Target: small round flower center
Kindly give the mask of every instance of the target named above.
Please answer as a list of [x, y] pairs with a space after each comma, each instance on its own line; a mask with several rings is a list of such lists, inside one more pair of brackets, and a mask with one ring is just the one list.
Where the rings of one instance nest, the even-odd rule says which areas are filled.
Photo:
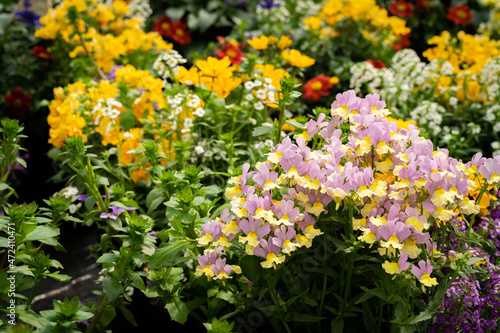
[[232, 49], [228, 49], [226, 52], [226, 55], [230, 58], [236, 58], [237, 54], [237, 52], [236, 51]]
[[185, 33], [183, 29], [179, 28], [178, 27], [175, 31], [175, 34], [180, 37], [184, 37], [185, 35]]
[[49, 59], [50, 57], [50, 55], [46, 52], [40, 52], [38, 56], [40, 57], [38, 58]]
[[465, 10], [458, 10], [455, 15], [457, 15], [455, 16], [461, 19], [463, 19], [467, 17], [467, 14]]
[[406, 4], [402, 3], [398, 3], [396, 9], [397, 7], [397, 10], [401, 12], [406, 10], [407, 7]]
[[161, 29], [164, 31], [168, 30], [172, 27], [171, 26], [168, 22], [163, 22], [161, 25]]
[[21, 108], [22, 104], [22, 101], [19, 99], [15, 99], [13, 103], [14, 108], [18, 109]]
[[311, 84], [311, 89], [314, 91], [320, 91], [323, 87], [322, 83], [320, 81], [316, 81]]

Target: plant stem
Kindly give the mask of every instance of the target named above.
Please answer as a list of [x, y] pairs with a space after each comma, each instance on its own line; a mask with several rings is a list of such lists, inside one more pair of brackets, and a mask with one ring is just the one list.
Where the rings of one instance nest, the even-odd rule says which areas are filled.
[[100, 303], [98, 309], [85, 333], [89, 333], [93, 332], [97, 325], [107, 305], [107, 298], [106, 294], [104, 294]]
[[33, 288], [32, 288], [26, 304], [28, 310], [31, 306], [31, 304], [34, 297], [38, 288], [41, 279], [38, 275], [35, 279]]

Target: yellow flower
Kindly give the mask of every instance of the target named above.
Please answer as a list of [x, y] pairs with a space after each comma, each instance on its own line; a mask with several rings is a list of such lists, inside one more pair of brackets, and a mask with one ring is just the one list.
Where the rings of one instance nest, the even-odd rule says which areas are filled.
[[315, 30], [319, 30], [321, 26], [322, 20], [321, 18], [317, 16], [312, 16], [314, 17], [310, 17], [303, 20], [303, 24], [310, 27], [310, 29]]
[[292, 42], [292, 40], [288, 37], [284, 35], [283, 34], [277, 44], [277, 47], [282, 50], [290, 46]]
[[265, 50], [268, 48], [269, 44], [269, 39], [267, 36], [263, 35], [259, 37], [255, 37], [251, 39], [247, 40], [248, 44], [257, 50]]
[[292, 66], [301, 68], [308, 67], [312, 66], [315, 62], [315, 59], [309, 57], [299, 52], [298, 50], [292, 49], [290, 53], [284, 50], [283, 50], [281, 54], [284, 59], [292, 65]]
[[200, 74], [197, 67], [193, 67], [188, 70], [184, 67], [183, 66], [179, 66], [179, 72], [178, 74], [174, 74], [175, 78], [181, 83], [187, 85], [195, 85], [200, 84]]
[[230, 59], [227, 56], [220, 60], [216, 58], [212, 57], [208, 57], [207, 60], [197, 60], [195, 64], [200, 70], [201, 75], [212, 78], [219, 77], [224, 77], [228, 78], [232, 76], [233, 73], [236, 69], [236, 67], [232, 67]]

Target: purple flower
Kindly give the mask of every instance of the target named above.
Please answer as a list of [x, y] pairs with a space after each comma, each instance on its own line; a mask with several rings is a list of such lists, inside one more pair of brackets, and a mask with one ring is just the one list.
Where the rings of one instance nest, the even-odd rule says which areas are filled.
[[119, 214], [126, 211], [136, 210], [138, 208], [134, 207], [128, 207], [124, 208], [120, 207], [119, 208], [115, 206], [109, 206], [109, 208], [113, 211], [110, 213], [101, 213], [100, 218], [109, 218], [115, 220], [116, 220]]
[[22, 23], [28, 26], [31, 26], [36, 27], [41, 25], [40, 20], [39, 22], [40, 16], [34, 12], [30, 10], [24, 9], [26, 10], [19, 11], [15, 13], [15, 17], [17, 18], [17, 21]]
[[270, 9], [274, 7], [278, 8], [282, 6], [282, 4], [274, 1], [275, 0], [263, 0], [258, 3], [258, 4], [261, 8], [266, 9]]

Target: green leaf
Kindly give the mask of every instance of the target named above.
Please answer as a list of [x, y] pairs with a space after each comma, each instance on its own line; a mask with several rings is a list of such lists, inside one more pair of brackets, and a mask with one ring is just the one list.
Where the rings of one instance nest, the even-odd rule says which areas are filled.
[[187, 240], [179, 240], [174, 242], [168, 243], [163, 247], [159, 249], [150, 257], [148, 267], [153, 269], [172, 264], [173, 259], [177, 256], [178, 253], [188, 246], [190, 242]]
[[171, 317], [171, 319], [181, 324], [183, 324], [187, 321], [188, 313], [189, 315], [189, 310], [185, 304], [180, 299], [180, 297], [174, 297], [166, 303], [165, 307], [168, 311]]
[[180, 8], [172, 7], [165, 10], [165, 15], [169, 17], [174, 21], [181, 19], [184, 15], [185, 14], [185, 10], [184, 8]]
[[260, 263], [261, 261], [257, 256], [251, 255], [245, 255], [241, 258], [240, 262], [240, 266], [243, 275], [253, 282], [256, 282], [261, 274], [262, 274], [262, 268]]
[[58, 281], [62, 282], [66, 282], [70, 280], [71, 280], [71, 276], [63, 274], [59, 274], [57, 272], [46, 274], [44, 275], [52, 278]]
[[100, 185], [104, 185], [109, 186], [109, 182], [108, 178], [104, 177], [97, 177], [96, 182], [96, 184]]
[[95, 204], [97, 200], [98, 199], [90, 195], [85, 201], [85, 206], [87, 210], [91, 210]]
[[274, 132], [278, 130], [273, 126], [261, 126], [256, 128], [255, 128], [252, 134], [252, 136], [256, 137], [257, 136], [266, 135]]
[[213, 25], [216, 20], [217, 20], [218, 16], [216, 13], [211, 13], [201, 8], [198, 12], [198, 27], [201, 32], [205, 32], [209, 27]]
[[124, 291], [123, 286], [117, 281], [113, 279], [109, 280], [103, 281], [103, 285], [104, 291], [110, 301], [114, 300], [116, 298], [121, 295]]
[[127, 270], [127, 274], [129, 277], [133, 282], [140, 290], [144, 290], [146, 289], [145, 284], [140, 275], [135, 272], [131, 270]]
[[103, 255], [99, 257], [96, 261], [98, 263], [112, 263], [117, 261], [119, 257], [119, 256], [113, 253], [104, 253]]
[[427, 309], [423, 310], [418, 316], [414, 317], [409, 323], [411, 325], [415, 324], [419, 322], [431, 319], [433, 316], [433, 312], [432, 312]]
[[49, 240], [54, 237], [58, 236], [60, 234], [60, 230], [58, 229], [45, 226], [37, 226], [33, 231], [29, 233], [21, 240], [22, 242], [33, 241], [39, 241], [45, 243], [45, 241]]
[[[147, 195], [146, 200], [146, 206], [149, 207], [156, 199], [161, 198], [163, 199], [163, 194], [164, 190], [160, 188], [155, 188]], [[155, 209], [157, 206], [153, 208], [150, 209]]]
[[128, 110], [126, 111], [120, 115], [120, 126], [123, 130], [127, 131], [134, 126], [134, 124], [136, 120], [135, 114], [130, 110]]
[[137, 324], [133, 315], [132, 312], [131, 312], [123, 306], [119, 307], [119, 309], [122, 313], [125, 318], [135, 327], [137, 327]]
[[108, 305], [104, 310], [99, 322], [102, 326], [103, 327], [104, 327], [108, 326], [111, 321], [116, 317], [116, 311], [113, 305]]
[[326, 319], [326, 317], [317, 316], [304, 313], [294, 313], [292, 317], [288, 320], [299, 322], [317, 322], [321, 320]]
[[209, 185], [211, 186], [207, 186], [200, 189], [199, 193], [202, 195], [207, 196], [212, 195], [216, 195], [222, 192], [222, 189], [216, 185]]
[[344, 330], [344, 323], [342, 318], [338, 318], [333, 320], [332, 319], [331, 328], [331, 332], [334, 333], [342, 333]]

